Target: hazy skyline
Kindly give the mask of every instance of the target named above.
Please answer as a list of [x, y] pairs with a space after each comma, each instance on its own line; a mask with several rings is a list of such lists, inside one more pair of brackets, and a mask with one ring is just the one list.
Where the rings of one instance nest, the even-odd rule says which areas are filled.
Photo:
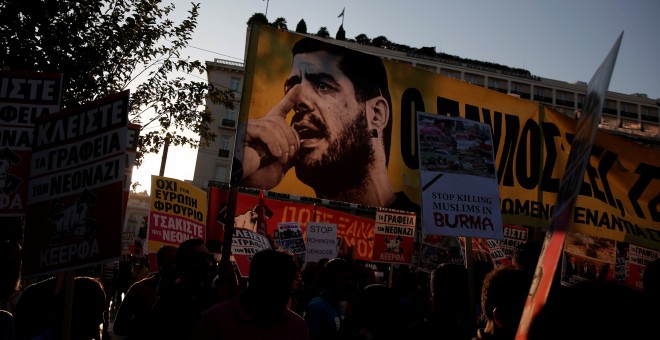
[[[336, 1], [292, 0], [244, 0], [238, 1], [216, 0], [201, 0], [200, 14], [197, 27], [188, 47], [181, 56], [210, 62], [217, 58], [244, 62], [247, 21], [254, 13], [266, 13], [270, 22], [280, 17], [286, 18], [288, 30], [294, 30], [301, 19], [305, 20], [309, 33], [316, 33], [323, 25], [333, 38], [343, 21], [338, 16], [344, 9], [343, 26], [348, 39], [363, 33], [372, 39], [382, 35], [392, 42], [417, 48], [434, 46], [436, 51], [464, 58], [496, 63], [527, 70], [536, 76], [569, 82], [588, 81], [607, 54], [621, 32], [625, 32], [609, 90], [628, 94], [643, 93], [654, 99], [660, 98], [660, 47], [657, 43], [660, 32], [660, 22], [656, 19], [660, 11], [660, 0], [582, 0], [578, 1], [558, 0], [549, 2], [516, 0], [488, 1], [484, 0], [448, 1], [340, 0]], [[185, 180], [192, 180], [197, 149], [170, 148], [165, 176]], [[134, 171], [133, 180], [142, 183], [138, 190], [150, 190], [150, 175], [159, 173], [162, 154], [146, 156], [142, 166]], [[176, 9], [171, 18], [178, 22], [191, 6], [189, 0], [175, 0]], [[206, 80], [206, 75], [194, 75], [198, 78]]]

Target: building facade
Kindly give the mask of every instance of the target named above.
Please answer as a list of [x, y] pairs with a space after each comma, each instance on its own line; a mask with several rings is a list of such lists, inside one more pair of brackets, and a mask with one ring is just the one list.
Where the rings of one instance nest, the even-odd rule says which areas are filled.
[[[339, 40], [325, 39], [329, 42], [398, 62], [407, 64], [475, 85], [541, 103], [571, 118], [579, 118], [587, 88], [587, 83], [583, 82], [572, 83], [534, 76], [529, 73], [496, 65], [490, 66], [486, 63], [476, 63], [399, 51]], [[234, 90], [236, 103], [233, 109], [209, 103], [218, 129], [218, 138], [208, 146], [200, 147], [198, 151], [193, 181], [194, 185], [205, 190], [211, 181], [229, 182], [244, 75], [244, 67], [242, 63], [219, 59], [206, 61], [209, 83]], [[599, 128], [604, 131], [622, 136], [636, 142], [656, 148], [660, 147], [660, 99], [652, 99], [644, 94], [625, 94], [614, 92], [608, 92], [604, 105]]]
[[122, 233], [122, 256], [135, 255], [140, 256], [144, 254], [147, 234], [147, 223], [149, 216], [151, 203], [151, 199], [148, 193], [145, 191], [141, 193], [130, 192], [128, 198]]
[[211, 84], [218, 87], [234, 91], [234, 107], [230, 108], [208, 101], [207, 104], [213, 114], [215, 129], [217, 136], [216, 140], [207, 146], [200, 146], [198, 150], [193, 179], [192, 183], [197, 187], [206, 190], [210, 181], [229, 182], [238, 120], [238, 114], [240, 110], [241, 92], [244, 75], [244, 63], [217, 59], [213, 62], [206, 61], [208, 79]]

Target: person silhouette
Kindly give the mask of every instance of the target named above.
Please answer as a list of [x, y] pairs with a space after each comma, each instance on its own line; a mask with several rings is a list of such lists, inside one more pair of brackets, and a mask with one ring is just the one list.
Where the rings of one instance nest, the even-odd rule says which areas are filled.
[[476, 340], [496, 339], [513, 340], [516, 334], [526, 301], [532, 279], [527, 272], [520, 268], [512, 265], [506, 265], [495, 268], [485, 276], [482, 286], [481, 299], [481, 305], [483, 313], [486, 319], [486, 326], [477, 330]]
[[174, 285], [176, 277], [176, 256], [177, 248], [173, 246], [164, 246], [159, 249], [156, 256], [158, 269], [158, 272], [131, 285], [119, 307], [113, 325], [112, 332], [117, 335], [125, 336], [126, 340], [135, 339], [143, 339], [151, 334], [151, 327], [153, 326], [150, 322], [151, 311], [157, 299], [170, 287]]
[[340, 330], [340, 337], [343, 338], [357, 340], [368, 340], [401, 339], [406, 338], [406, 329], [408, 325], [405, 321], [407, 312], [403, 307], [400, 295], [397, 291], [383, 284], [372, 284], [365, 287], [356, 298]]
[[[159, 298], [154, 305], [152, 313], [151, 338], [190, 339], [193, 331], [203, 312], [219, 301], [218, 291], [212, 287], [212, 279], [216, 271], [213, 265], [213, 256], [208, 250], [202, 239], [193, 238], [180, 243], [176, 253], [176, 266], [178, 278], [174, 285], [162, 292]], [[176, 325], [176, 327], [154, 327], [158, 324], [163, 325]]]
[[319, 293], [309, 301], [305, 308], [304, 314], [304, 318], [310, 331], [310, 338], [314, 340], [317, 339], [333, 339], [337, 337], [346, 314], [345, 307], [349, 298], [356, 290], [351, 263], [341, 258], [336, 258], [329, 260], [321, 270], [319, 279], [320, 287]]
[[101, 336], [100, 326], [104, 321], [104, 313], [106, 306], [106, 298], [103, 285], [98, 278], [83, 276], [74, 277], [73, 297], [71, 311], [65, 310], [65, 295], [61, 288], [64, 282], [58, 282], [59, 278], [64, 279], [64, 275], [57, 278], [53, 277], [27, 286], [18, 301], [14, 313], [16, 328], [16, 339], [20, 340], [27, 339], [64, 339], [64, 316], [70, 312], [69, 340], [87, 340], [91, 339], [100, 340]]
[[193, 333], [193, 339], [199, 340], [224, 339], [276, 339], [305, 340], [310, 338], [304, 319], [287, 307], [298, 272], [298, 266], [295, 261], [293, 255], [283, 250], [266, 249], [258, 252], [254, 255], [251, 261], [247, 288], [232, 299], [218, 303], [203, 313]]

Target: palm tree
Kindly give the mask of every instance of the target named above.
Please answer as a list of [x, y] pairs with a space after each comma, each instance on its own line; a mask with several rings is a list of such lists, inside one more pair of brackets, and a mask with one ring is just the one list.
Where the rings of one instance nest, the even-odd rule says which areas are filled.
[[281, 29], [286, 30], [288, 30], [286, 19], [282, 17], [280, 17], [274, 20], [271, 24], [271, 26]]
[[327, 27], [320, 27], [316, 35], [320, 37], [326, 38], [330, 37], [329, 31], [328, 31]]

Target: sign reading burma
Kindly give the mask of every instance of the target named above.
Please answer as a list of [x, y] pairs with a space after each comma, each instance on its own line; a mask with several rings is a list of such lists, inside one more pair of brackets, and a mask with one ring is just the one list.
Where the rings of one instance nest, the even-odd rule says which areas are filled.
[[[417, 131], [415, 113], [419, 111], [446, 116], [460, 117], [487, 124], [492, 129], [493, 145], [503, 223], [545, 228], [549, 225], [564, 169], [575, 134], [577, 121], [534, 102], [514, 97], [394, 61], [384, 60], [392, 102], [392, 139], [388, 165], [390, 181], [395, 192], [403, 192], [416, 203], [420, 203], [419, 157], [415, 145]], [[631, 142], [624, 138], [598, 131], [572, 217], [570, 231], [583, 233], [660, 249], [660, 151]], [[242, 122], [261, 116], [282, 99], [284, 82], [289, 74], [292, 63], [291, 49], [294, 43], [306, 36], [263, 26], [250, 28], [246, 72], [246, 80], [240, 118]], [[293, 171], [289, 171], [272, 191], [316, 198], [314, 191], [299, 180]], [[331, 39], [324, 39], [329, 42], [338, 42]]]

